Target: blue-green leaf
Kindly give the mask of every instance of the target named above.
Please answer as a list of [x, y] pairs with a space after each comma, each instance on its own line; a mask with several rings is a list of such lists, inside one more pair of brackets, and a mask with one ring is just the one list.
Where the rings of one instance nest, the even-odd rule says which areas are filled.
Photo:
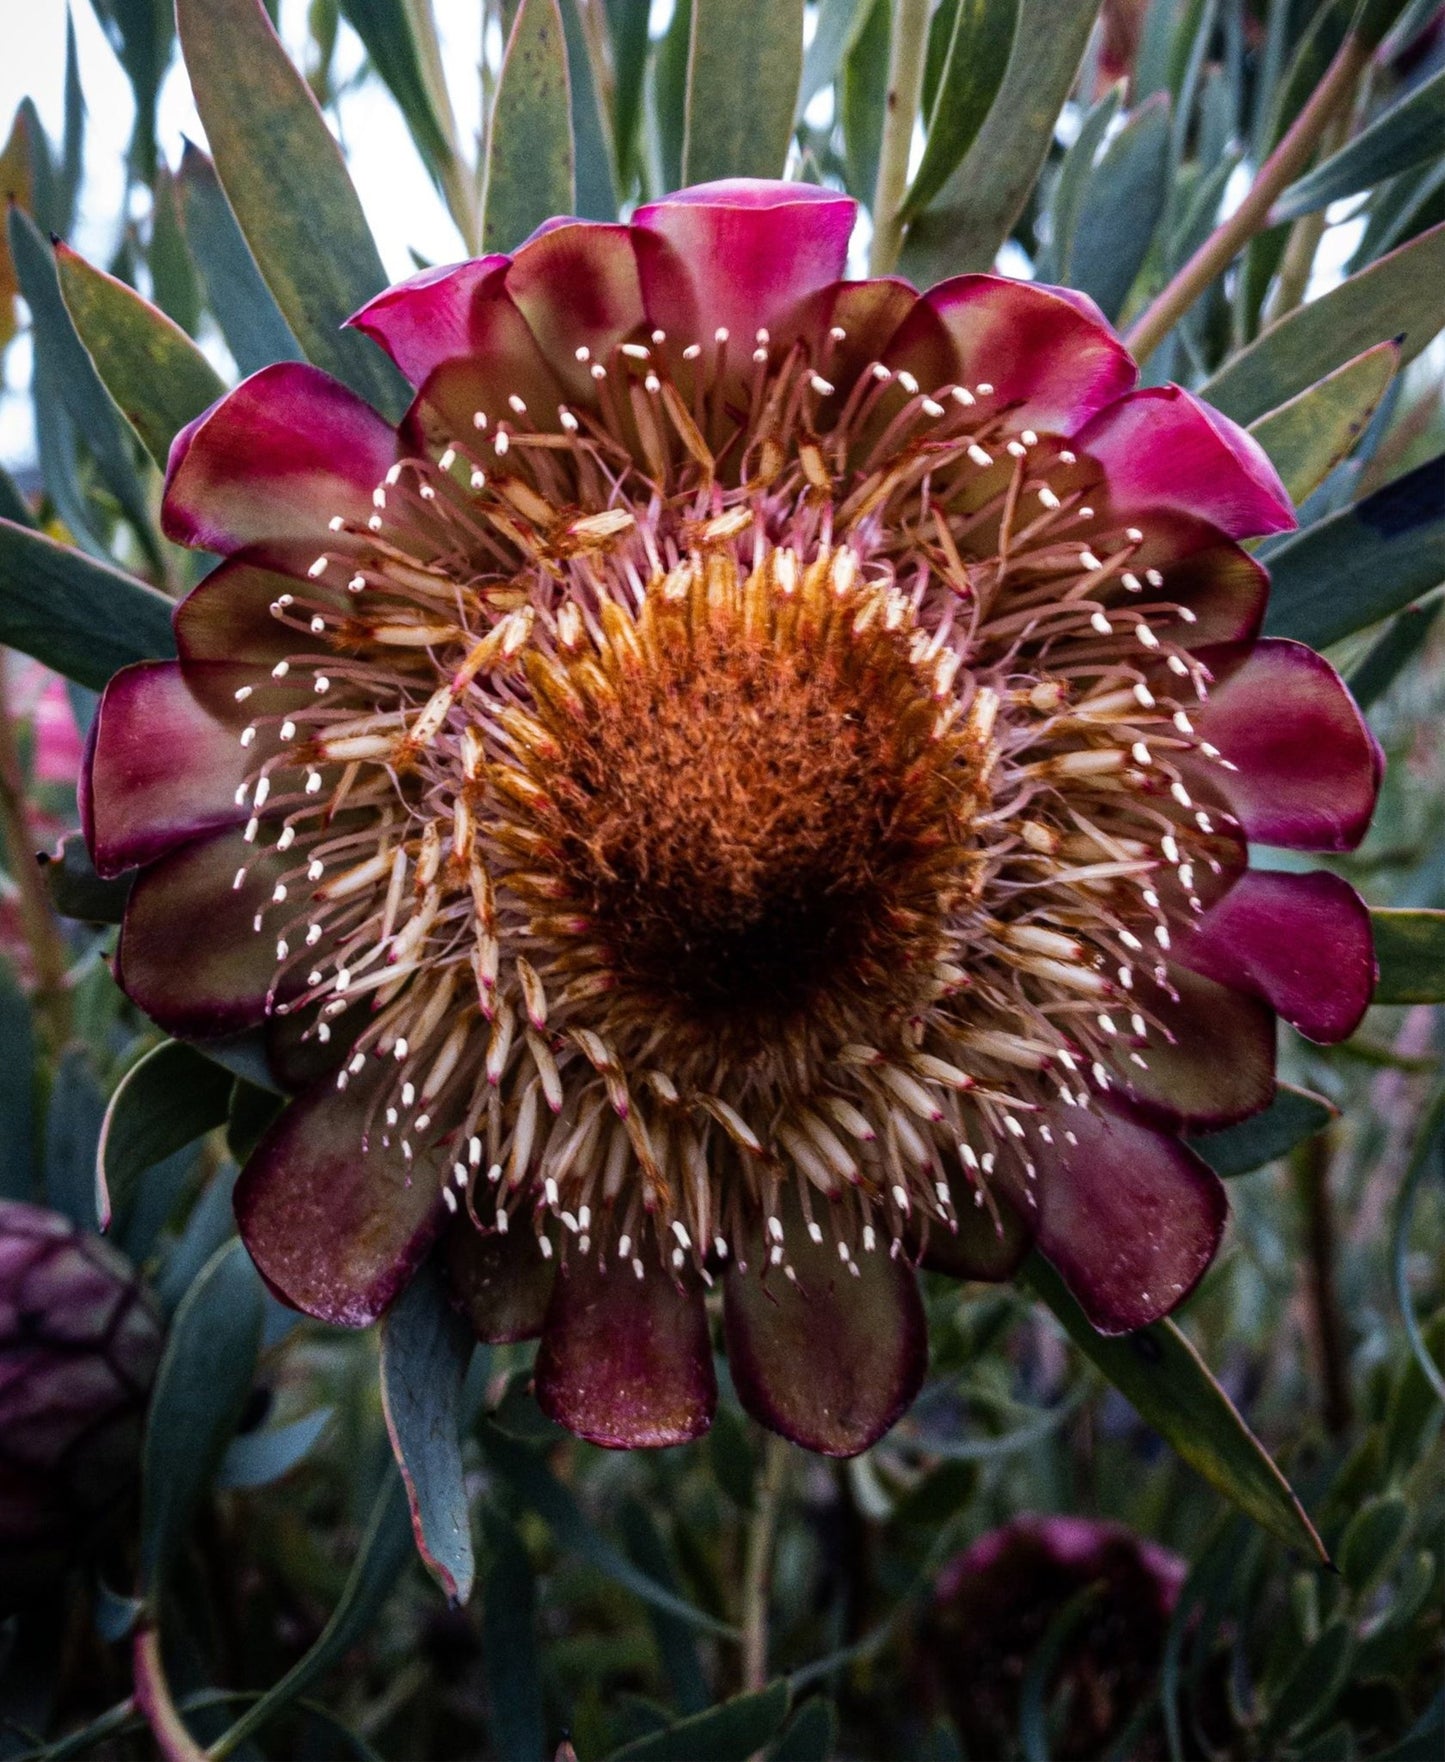
[[147, 1170], [226, 1121], [233, 1080], [228, 1073], [193, 1048], [179, 1041], [165, 1041], [148, 1052], [122, 1077], [106, 1109], [94, 1160], [95, 1211], [99, 1229], [108, 1230], [114, 1210], [125, 1207], [139, 1179]]
[[1250, 431], [1271, 457], [1292, 500], [1298, 505], [1320, 485], [1333, 467], [1349, 454], [1371, 420], [1400, 362], [1398, 345], [1389, 340], [1361, 353], [1313, 386], [1251, 423]]
[[838, 1727], [838, 1714], [833, 1702], [821, 1696], [813, 1696], [795, 1711], [769, 1755], [769, 1762], [829, 1762], [835, 1753]]
[[92, 1200], [96, 1147], [105, 1111], [105, 1099], [92, 1068], [88, 1052], [79, 1045], [67, 1046], [55, 1067], [46, 1119], [44, 1170], [45, 1202], [87, 1230], [93, 1223]]
[[873, 0], [820, 0], [814, 35], [804, 54], [795, 121], [800, 120], [802, 113], [817, 94], [836, 80], [844, 60], [865, 25]]
[[304, 360], [304, 353], [263, 278], [208, 157], [190, 142], [186, 144], [177, 181], [186, 238], [206, 290], [206, 299], [243, 377], [279, 360]]
[[560, 0], [568, 63], [575, 167], [575, 196], [572, 211], [578, 218], [603, 221], [616, 221], [618, 206], [613, 174], [613, 153], [587, 47], [586, 36], [579, 10], [579, 0]]
[[305, 1459], [330, 1424], [334, 1411], [328, 1407], [322, 1407], [291, 1422], [244, 1434], [233, 1439], [222, 1460], [216, 1476], [217, 1488], [237, 1490], [253, 1489], [269, 1485], [287, 1475]]
[[425, 82], [405, 0], [340, 0], [340, 10], [360, 37], [374, 69], [387, 86], [400, 109], [425, 164], [439, 182], [455, 158]]
[[1109, 319], [1117, 319], [1148, 253], [1167, 200], [1170, 124], [1168, 95], [1160, 92], [1140, 106], [1108, 143], [1094, 171], [1086, 181], [1074, 214], [1064, 282], [1094, 298]]
[[30, 1003], [20, 988], [7, 961], [0, 957], [0, 1043], [6, 1050], [0, 1061], [0, 1198], [30, 1202], [36, 1198], [35, 1121], [35, 1049]]
[[482, 235], [484, 251], [512, 251], [547, 219], [572, 212], [575, 196], [575, 159], [566, 40], [557, 0], [521, 0], [508, 39], [488, 130]]
[[954, 274], [989, 269], [1027, 202], [1050, 148], [1059, 114], [1074, 82], [1102, 0], [1020, 0], [1018, 26], [1004, 79], [988, 117], [965, 156], [926, 211], [917, 216], [907, 231], [900, 269], [922, 286]]
[[1287, 1481], [1177, 1326], [1168, 1319], [1121, 1338], [1098, 1335], [1054, 1269], [1035, 1252], [1025, 1264], [1021, 1279], [1047, 1304], [1075, 1344], [1138, 1411], [1210, 1485], [1285, 1544], [1327, 1560], [1322, 1543]]
[[140, 1585], [143, 1596], [152, 1597], [186, 1536], [194, 1513], [234, 1433], [251, 1386], [261, 1335], [263, 1307], [261, 1282], [240, 1241], [222, 1247], [200, 1272], [174, 1316], [151, 1399], [143, 1451]]
[[1205, 383], [1199, 394], [1238, 422], [1248, 424], [1308, 388], [1344, 361], [1381, 342], [1394, 338], [1400, 342], [1402, 366], [1425, 349], [1442, 325], [1439, 289], [1445, 282], [1445, 223], [1439, 224], [1272, 325]]
[[1340, 1112], [1330, 1101], [1310, 1091], [1281, 1083], [1268, 1107], [1236, 1125], [1188, 1139], [1189, 1144], [1222, 1178], [1234, 1178], [1264, 1166], [1323, 1129]]
[[739, 1695], [707, 1710], [640, 1738], [614, 1752], [607, 1762], [745, 1762], [777, 1733], [787, 1715], [789, 1700], [788, 1684], [780, 1679], [759, 1692]]
[[1270, 212], [1270, 224], [1284, 222], [1314, 211], [1436, 158], [1445, 129], [1445, 69], [1423, 82], [1317, 167], [1286, 189]]
[[689, 184], [734, 177], [778, 178], [783, 174], [800, 87], [803, 56], [804, 0], [692, 0], [682, 181]]
[[460, 1397], [474, 1342], [470, 1329], [450, 1303], [438, 1272], [431, 1265], [422, 1270], [387, 1314], [382, 1331], [381, 1390], [388, 1432], [406, 1486], [418, 1550], [452, 1603], [465, 1603], [471, 1595], [475, 1566], [460, 1446]]
[[902, 207], [904, 219], [924, 210], [943, 187], [975, 141], [999, 93], [1008, 66], [1019, 17], [1019, 0], [957, 0], [951, 35], [928, 122], [923, 154]]
[[490, 1716], [489, 1729], [492, 1750], [499, 1756], [522, 1762], [544, 1762], [545, 1732], [535, 1630], [535, 1587], [531, 1566], [519, 1535], [500, 1513], [488, 1509], [483, 1518], [489, 1558], [482, 1585], [482, 1647]]
[[1349, 688], [1362, 710], [1369, 710], [1420, 651], [1445, 606], [1445, 598], [1437, 597], [1425, 604], [1409, 606], [1395, 618], [1348, 677]]
[[1370, 912], [1380, 976], [1374, 1000], [1378, 1004], [1410, 1005], [1445, 1001], [1445, 911], [1424, 909], [1383, 909]]
[[112, 879], [103, 879], [96, 873], [81, 833], [66, 833], [55, 853], [40, 852], [37, 857], [54, 910], [64, 916], [92, 923], [119, 924], [135, 878], [133, 871]]
[[260, 0], [177, 0], [176, 15], [191, 85], [220, 181], [249, 247], [290, 328], [312, 362], [337, 376], [391, 417], [399, 414], [409, 399], [404, 381], [376, 347], [358, 332], [341, 328], [347, 318], [386, 285], [387, 277], [342, 156], [304, 80], [283, 49]]
[[1265, 634], [1293, 638], [1320, 649], [1395, 612], [1445, 581], [1445, 455], [1420, 466], [1357, 503], [1310, 526], [1269, 553], [1272, 587], [1265, 623]]

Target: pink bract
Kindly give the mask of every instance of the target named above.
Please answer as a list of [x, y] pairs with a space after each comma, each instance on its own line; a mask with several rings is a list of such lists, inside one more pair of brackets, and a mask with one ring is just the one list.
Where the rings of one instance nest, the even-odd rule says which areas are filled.
[[1337, 877], [1249, 871], [1247, 841], [1340, 851], [1364, 836], [1379, 783], [1378, 750], [1336, 673], [1299, 644], [1259, 641], [1268, 577], [1239, 541], [1294, 524], [1282, 484], [1254, 439], [1177, 386], [1135, 390], [1135, 364], [1089, 301], [1072, 292], [972, 274], [920, 294], [901, 281], [843, 281], [853, 203], [814, 186], [734, 182], [679, 192], [618, 225], [556, 221], [511, 254], [429, 271], [381, 294], [354, 318], [418, 388], [399, 429], [312, 367], [282, 362], [251, 377], [176, 438], [163, 502], [166, 532], [225, 558], [175, 611], [179, 660], [125, 669], [104, 694], [90, 764], [86, 826], [102, 873], [140, 866], [118, 949], [121, 982], [162, 1027], [200, 1041], [248, 1037], [297, 1096], [253, 1155], [236, 1190], [241, 1234], [274, 1290], [313, 1316], [359, 1326], [381, 1314], [440, 1238], [454, 1295], [483, 1340], [539, 1337], [537, 1398], [560, 1423], [605, 1446], [676, 1444], [707, 1429], [716, 1401], [710, 1305], [718, 1300], [736, 1392], [762, 1423], [831, 1455], [867, 1449], [908, 1407], [927, 1365], [917, 1266], [1003, 1279], [1037, 1246], [1102, 1331], [1134, 1330], [1172, 1311], [1209, 1267], [1226, 1221], [1223, 1186], [1178, 1134], [1237, 1121], [1271, 1099], [1277, 1015], [1319, 1040], [1351, 1033], [1374, 982], [1367, 914]]

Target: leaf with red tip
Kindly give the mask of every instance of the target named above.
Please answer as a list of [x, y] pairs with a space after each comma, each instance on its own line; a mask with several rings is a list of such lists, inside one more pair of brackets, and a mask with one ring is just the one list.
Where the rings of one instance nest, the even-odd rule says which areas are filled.
[[460, 1396], [474, 1346], [468, 1328], [452, 1308], [438, 1271], [426, 1266], [387, 1314], [382, 1331], [380, 1371], [383, 1406], [391, 1444], [406, 1486], [416, 1543], [426, 1565], [454, 1605], [468, 1602], [476, 1573], [460, 1444]]
[[700, 1286], [653, 1265], [638, 1279], [627, 1262], [615, 1259], [601, 1270], [591, 1255], [574, 1254], [556, 1277], [534, 1373], [537, 1402], [549, 1416], [586, 1440], [610, 1448], [652, 1448], [684, 1443], [704, 1433], [711, 1424], [717, 1395], [706, 1312]]
[[796, 1283], [771, 1265], [761, 1230], [748, 1252], [746, 1272], [734, 1260], [725, 1274], [724, 1317], [729, 1364], [742, 1406], [764, 1425], [803, 1446], [829, 1456], [852, 1457], [876, 1442], [908, 1408], [921, 1386], [927, 1363], [926, 1321], [913, 1268], [903, 1256], [893, 1256], [885, 1239], [871, 1252], [855, 1251], [856, 1277], [841, 1260], [825, 1223], [823, 1244], [813, 1243], [797, 1210], [785, 1222], [785, 1253], [796, 1274]]
[[1053, 1144], [1037, 1148], [1038, 1248], [1057, 1270], [1097, 1330], [1108, 1335], [1131, 1331], [1170, 1313], [1185, 1298], [1214, 1259], [1229, 1209], [1223, 1186], [1208, 1165], [1175, 1138], [1159, 1132], [1123, 1110], [1098, 1103], [1088, 1109], [1059, 1110]]
[[1245, 873], [1179, 944], [1179, 957], [1195, 970], [1225, 985], [1259, 996], [1309, 1039], [1327, 1043], [1343, 1040], [1355, 1031], [1371, 1001], [1376, 975], [1369, 911], [1354, 889], [1340, 877], [1322, 870], [1306, 874], [1252, 870]]
[[234, 1204], [240, 1234], [270, 1287], [289, 1304], [334, 1325], [360, 1327], [374, 1321], [404, 1289], [431, 1245], [446, 1215], [439, 1196], [442, 1177], [433, 1154], [422, 1152], [407, 1162], [398, 1143], [384, 1144], [376, 1123], [378, 1077], [361, 1077], [342, 1092], [328, 1078], [286, 1109], [250, 1158], [236, 1186]]

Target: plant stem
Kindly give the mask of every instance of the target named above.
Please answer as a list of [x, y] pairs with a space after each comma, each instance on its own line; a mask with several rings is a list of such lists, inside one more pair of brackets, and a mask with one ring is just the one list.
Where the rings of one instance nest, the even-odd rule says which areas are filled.
[[164, 1672], [158, 1630], [149, 1621], [137, 1631], [133, 1646], [133, 1670], [136, 1705], [144, 1715], [165, 1762], [207, 1762], [206, 1753], [192, 1737], [176, 1707]]
[[1337, 1438], [1348, 1430], [1352, 1415], [1345, 1327], [1340, 1305], [1336, 1274], [1337, 1247], [1335, 1227], [1328, 1182], [1331, 1155], [1330, 1134], [1320, 1133], [1299, 1147], [1291, 1161], [1304, 1235], [1306, 1294], [1322, 1386], [1322, 1419], [1328, 1434]]
[[745, 1693], [763, 1689], [768, 1679], [768, 1610], [773, 1552], [779, 1507], [786, 1476], [789, 1447], [785, 1439], [770, 1433], [766, 1439], [763, 1463], [758, 1478], [756, 1505], [747, 1539], [742, 1596], [742, 1686]]
[[1341, 105], [1347, 102], [1362, 69], [1368, 64], [1371, 49], [1353, 33], [1347, 37], [1319, 85], [1263, 165], [1243, 202], [1211, 235], [1159, 293], [1123, 338], [1136, 359], [1146, 360], [1174, 326], [1247, 242], [1266, 227], [1273, 202], [1306, 166], [1325, 129]]
[[921, 104], [931, 0], [895, 0], [892, 13], [886, 109], [872, 210], [874, 228], [869, 267], [870, 275], [886, 275], [894, 269], [901, 248], [903, 229], [900, 214], [907, 187], [908, 167], [915, 125]]
[[0, 850], [18, 892], [21, 921], [34, 969], [37, 1011], [53, 1051], [58, 1050], [69, 1036], [70, 1000], [67, 982], [69, 956], [35, 858], [35, 845], [26, 809], [24, 782], [5, 690], [5, 655], [0, 650]]

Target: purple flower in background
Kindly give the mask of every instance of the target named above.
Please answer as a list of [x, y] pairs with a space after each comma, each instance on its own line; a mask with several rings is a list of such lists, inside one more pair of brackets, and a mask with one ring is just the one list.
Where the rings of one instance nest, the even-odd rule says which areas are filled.
[[108, 876], [139, 866], [117, 954], [123, 986], [167, 1030], [202, 1043], [250, 1041], [295, 1098], [253, 1155], [236, 1191], [241, 1234], [272, 1288], [314, 1316], [359, 1326], [381, 1314], [441, 1236], [454, 1291], [484, 1340], [540, 1337], [537, 1398], [561, 1424], [608, 1446], [676, 1444], [707, 1429], [716, 1399], [707, 1297], [716, 1290], [737, 1393], [757, 1419], [812, 1449], [847, 1456], [877, 1440], [915, 1396], [927, 1359], [916, 1267], [1001, 1279], [1037, 1244], [1102, 1331], [1132, 1330], [1172, 1311], [1211, 1263], [1226, 1217], [1224, 1189], [1178, 1134], [1240, 1120], [1271, 1099], [1277, 1015], [1319, 1041], [1350, 1034], [1369, 1001], [1375, 969], [1366, 909], [1335, 875], [1249, 871], [1246, 842], [1343, 851], [1363, 837], [1380, 779], [1377, 747], [1333, 668], [1299, 643], [1260, 639], [1268, 576], [1238, 541], [1295, 523], [1276, 473], [1252, 438], [1178, 387], [1135, 390], [1136, 366], [1089, 300], [1070, 291], [968, 274], [921, 295], [901, 280], [841, 281], [854, 204], [813, 186], [736, 182], [683, 191], [616, 225], [555, 221], [516, 251], [418, 275], [356, 315], [418, 388], [399, 430], [314, 368], [281, 363], [250, 378], [176, 438], [164, 500], [167, 532], [225, 559], [175, 611], [179, 661], [129, 667], [107, 689], [94, 729], [84, 811], [94, 862]]

